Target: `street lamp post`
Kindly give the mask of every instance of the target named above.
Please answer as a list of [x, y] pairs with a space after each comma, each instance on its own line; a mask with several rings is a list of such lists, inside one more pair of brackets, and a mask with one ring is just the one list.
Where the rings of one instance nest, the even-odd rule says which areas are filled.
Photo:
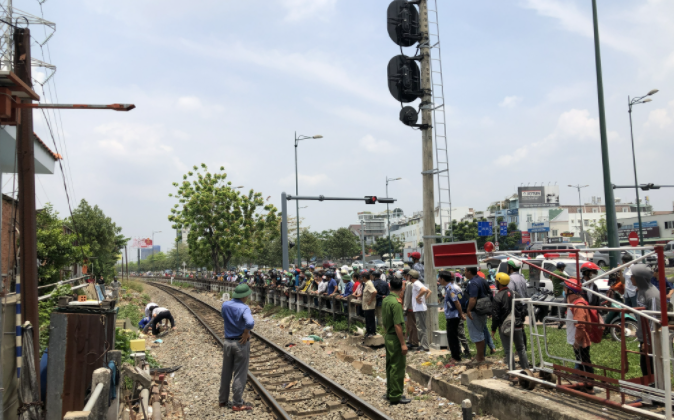
[[[309, 139], [319, 139], [324, 137], [321, 135], [307, 136], [301, 135], [298, 137], [295, 131], [295, 158], [296, 180], [296, 196], [299, 196], [298, 187], [298, 169], [297, 150], [299, 141]], [[300, 235], [299, 222], [300, 218], [299, 211], [299, 201], [296, 201], [297, 225], [297, 268], [301, 268], [300, 251]]]
[[579, 200], [579, 207], [580, 211], [581, 225], [580, 232], [581, 240], [585, 243], [584, 231], [583, 210], [581, 195], [581, 189], [589, 186], [590, 185], [580, 186], [579, 184], [575, 186], [573, 185], [567, 185], [572, 188], [576, 188], [578, 190]]
[[639, 186], [637, 178], [637, 174], [635, 153], [632, 118], [632, 107], [637, 104], [641, 104], [653, 101], [646, 97], [653, 95], [659, 91], [657, 89], [653, 89], [646, 95], [631, 99], [628, 95], [628, 110], [630, 123], [631, 143], [633, 159], [634, 181], [634, 185], [636, 196], [639, 230], [639, 240], [640, 246], [644, 246], [640, 204], [639, 191]]
[[[392, 248], [390, 228], [390, 218], [389, 203], [387, 203], [387, 218], [389, 247], [389, 267], [392, 268]], [[389, 182], [400, 180], [403, 178], [388, 178], [388, 175], [386, 178], [386, 197], [389, 198], [388, 193], [388, 186]]]
[[160, 231], [153, 231], [152, 234], [152, 270], [154, 273], [154, 251], [155, 247], [154, 240], [154, 234], [157, 233], [163, 233]]

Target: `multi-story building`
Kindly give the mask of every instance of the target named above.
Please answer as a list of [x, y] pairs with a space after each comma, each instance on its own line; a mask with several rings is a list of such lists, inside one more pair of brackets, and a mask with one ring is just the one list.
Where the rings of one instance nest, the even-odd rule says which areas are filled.
[[140, 249], [141, 253], [141, 260], [145, 260], [149, 257], [154, 253], [155, 254], [161, 251], [161, 246], [157, 245], [154, 245], [150, 248], [144, 248]]

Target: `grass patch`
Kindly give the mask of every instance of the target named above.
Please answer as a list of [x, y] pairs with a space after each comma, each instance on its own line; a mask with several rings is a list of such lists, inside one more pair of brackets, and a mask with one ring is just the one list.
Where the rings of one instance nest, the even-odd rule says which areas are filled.
[[185, 282], [175, 281], [172, 284], [172, 286], [183, 288], [193, 288], [195, 287], [191, 284]]
[[[549, 357], [554, 356], [575, 360], [573, 347], [566, 342], [566, 329], [557, 329], [557, 324], [551, 324], [545, 327], [541, 325], [537, 326], [537, 334], [544, 334], [544, 327], [547, 338], [547, 351], [543, 338], [533, 337], [540, 340], [542, 345], [541, 349], [544, 361], [563, 365], [562, 361]], [[621, 343], [606, 337], [601, 343], [591, 345], [591, 357], [592, 363], [620, 370]], [[641, 376], [639, 355], [627, 353], [629, 371], [625, 374], [627, 379]], [[497, 331], [493, 340], [497, 351], [494, 356], [504, 357], [503, 347]], [[532, 339], [527, 326], [525, 332], [528, 344], [527, 354], [531, 364]], [[605, 372], [595, 368], [596, 373], [620, 380], [620, 373], [608, 371]], [[439, 330], [446, 330], [446, 321], [444, 313], [439, 313]], [[466, 324], [465, 332], [471, 350], [471, 354], [475, 355], [476, 348], [469, 338], [468, 329]], [[627, 350], [638, 351], [638, 342], [627, 342]], [[491, 332], [491, 319], [487, 319], [487, 329]], [[539, 354], [536, 353], [537, 364], [540, 364]], [[569, 367], [574, 367], [569, 363], [565, 364]]]
[[121, 283], [122, 288], [129, 290], [134, 290], [139, 293], [143, 293], [144, 289], [144, 287], [143, 283], [137, 281], [129, 280], [123, 280]]

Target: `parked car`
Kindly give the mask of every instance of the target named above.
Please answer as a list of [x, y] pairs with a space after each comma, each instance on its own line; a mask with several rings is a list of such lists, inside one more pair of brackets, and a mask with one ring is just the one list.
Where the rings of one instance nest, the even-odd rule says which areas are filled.
[[495, 255], [483, 259], [479, 262], [482, 264], [486, 264], [487, 269], [491, 269], [499, 266], [499, 264], [503, 261], [507, 261], [508, 257], [504, 255]]
[[668, 266], [674, 266], [674, 241], [669, 241], [665, 247], [664, 253], [665, 257], [668, 261]]
[[333, 269], [337, 266], [336, 265], [334, 262], [327, 260], [329, 261], [325, 261], [322, 263], [322, 267], [325, 269]]
[[352, 262], [352, 265], [351, 265], [354, 270], [362, 270], [363, 268], [363, 262], [359, 260], [357, 260]]
[[391, 262], [392, 267], [395, 268], [404, 268], [404, 264], [405, 264], [402, 259], [393, 259]]
[[[566, 266], [564, 272], [573, 278], [577, 277], [576, 268], [576, 260], [567, 258], [544, 258], [543, 256], [533, 259], [526, 260], [535, 266], [529, 266], [529, 280], [528, 278], [529, 293], [535, 292], [536, 288], [543, 288], [551, 292], [554, 292], [552, 281], [549, 274], [535, 267], [540, 267], [553, 273], [556, 269], [556, 263], [563, 262]], [[609, 290], [608, 282], [608, 278], [597, 280], [595, 283], [601, 293], [605, 293]], [[497, 272], [507, 272], [507, 261], [502, 261]], [[588, 260], [578, 260], [581, 267]], [[606, 272], [600, 269], [598, 275]]]
[[[591, 261], [600, 266], [608, 266], [610, 261], [608, 252], [604, 251], [595, 252]], [[621, 256], [626, 253], [630, 253], [634, 259], [641, 257], [641, 250], [635, 250], [630, 247], [622, 247]], [[651, 265], [657, 264], [657, 257], [654, 255], [646, 258], [645, 263]], [[650, 251], [644, 251], [646, 253]]]
[[376, 259], [378, 260], [373, 260], [365, 263], [365, 269], [368, 269], [373, 268], [378, 270], [387, 268], [387, 263], [383, 262], [385, 261], [380, 260]]
[[[537, 256], [543, 255], [547, 253], [564, 253], [564, 250], [573, 249], [583, 250], [587, 249], [587, 251], [579, 252], [579, 258], [589, 261], [592, 259], [594, 252], [587, 248], [587, 246], [583, 244], [567, 243], [556, 243], [552, 244], [540, 243], [535, 243], [531, 248], [531, 250], [539, 250], [543, 251], [539, 254], [534, 254]], [[535, 256], [531, 255], [532, 259]]]

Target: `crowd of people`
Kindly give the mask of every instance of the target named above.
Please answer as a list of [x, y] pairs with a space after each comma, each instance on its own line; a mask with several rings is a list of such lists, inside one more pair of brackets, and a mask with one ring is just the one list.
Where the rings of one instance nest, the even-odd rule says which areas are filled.
[[[514, 299], [531, 298], [527, 281], [521, 272], [522, 263], [514, 258], [507, 261], [507, 272], [489, 273], [489, 277], [476, 267], [468, 267], [461, 271], [439, 271], [433, 288], [425, 278], [420, 253], [411, 253], [409, 267], [382, 272], [377, 270], [352, 270], [346, 266], [336, 269], [309, 266], [306, 270], [297, 269], [290, 271], [276, 270], [222, 274], [222, 281], [237, 282], [232, 301], [223, 303], [222, 314], [231, 349], [226, 349], [220, 398], [220, 406], [231, 405], [235, 411], [250, 410], [251, 406], [241, 400], [247, 367], [248, 334], [255, 324], [245, 303], [252, 291], [250, 286], [272, 286], [285, 291], [294, 290], [306, 293], [305, 299], [311, 299], [311, 295], [331, 296], [338, 300], [355, 299], [361, 301], [355, 311], [365, 319], [365, 337], [377, 334], [377, 319], [383, 327], [386, 352], [387, 391], [385, 397], [393, 404], [405, 404], [411, 401], [403, 396], [406, 359], [408, 351], [430, 352], [426, 319], [432, 315], [426, 302], [431, 294], [437, 291], [445, 317], [448, 348], [454, 363], [469, 359], [469, 366], [485, 363], [488, 350], [495, 354], [494, 340], [497, 331], [504, 350], [504, 362], [514, 370], [514, 358], [510, 353], [512, 340], [520, 367], [528, 370], [527, 337], [524, 328], [528, 315], [527, 306]], [[597, 326], [600, 309], [592, 309], [604, 304], [593, 281], [600, 269], [592, 263], [584, 263], [580, 269], [582, 277], [579, 281], [565, 274], [563, 264], [557, 266], [553, 280], [555, 293], [562, 296], [570, 309], [560, 313], [564, 320], [559, 324], [566, 327], [567, 342], [574, 350], [577, 371], [592, 373], [591, 345], [602, 341], [603, 329]], [[620, 273], [609, 294], [625, 291], [630, 306], [659, 310], [660, 304], [656, 274], [645, 264], [636, 264]], [[653, 371], [653, 358], [641, 355], [641, 368], [644, 376]], [[640, 322], [637, 337], [643, 348], [644, 332]], [[229, 388], [233, 377], [234, 402], [229, 402]], [[580, 391], [594, 393], [593, 387], [589, 381]], [[477, 354], [472, 358], [468, 340], [474, 344]], [[589, 293], [581, 287], [582, 282], [598, 294]], [[674, 293], [668, 282], [668, 297]], [[346, 302], [341, 302], [343, 310], [347, 310]], [[487, 321], [491, 317], [490, 327]]]

